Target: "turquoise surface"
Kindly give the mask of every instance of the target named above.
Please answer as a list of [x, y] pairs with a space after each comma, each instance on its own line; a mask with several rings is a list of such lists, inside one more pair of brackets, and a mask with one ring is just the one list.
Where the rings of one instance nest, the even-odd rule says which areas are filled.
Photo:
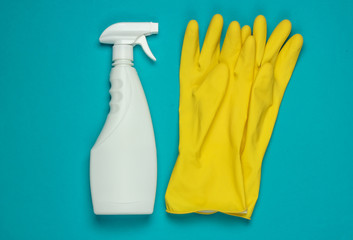
[[[353, 2], [348, 0], [282, 1], [277, 0], [259, 1], [200, 0], [160, 1], [76, 1], [28, 1], [24, 0], [16, 1], [2, 0], [0, 6], [0, 239], [231, 239], [353, 239], [353, 76], [352, 72], [353, 58]], [[164, 194], [178, 153], [178, 111], [179, 89], [178, 71], [183, 34], [188, 21], [193, 18], [199, 21], [202, 39], [205, 34], [209, 21], [216, 12], [222, 14], [225, 21], [224, 36], [227, 25], [233, 20], [250, 25], [259, 13], [267, 18], [270, 32], [284, 17], [292, 21], [294, 33], [301, 33], [304, 38], [304, 46], [295, 70], [284, 97], [273, 135], [264, 160], [260, 195], [253, 219], [249, 221], [221, 214], [206, 216], [194, 214], [184, 215], [170, 215], [165, 212]], [[97, 216], [93, 215], [89, 185], [89, 152], [103, 125], [109, 109], [109, 74], [111, 62], [111, 47], [99, 44], [98, 39], [103, 30], [111, 24], [124, 21], [154, 21], [160, 23], [160, 34], [148, 38], [150, 46], [157, 59], [156, 64], [148, 59], [138, 46], [135, 51], [135, 64], [147, 97], [154, 125], [158, 155], [158, 186], [154, 213], [150, 216]]]

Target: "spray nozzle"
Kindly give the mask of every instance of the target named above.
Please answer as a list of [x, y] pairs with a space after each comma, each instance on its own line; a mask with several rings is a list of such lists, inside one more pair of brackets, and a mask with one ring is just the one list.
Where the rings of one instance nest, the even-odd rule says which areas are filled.
[[124, 59], [133, 60], [133, 53], [132, 49], [136, 44], [140, 45], [147, 56], [156, 62], [156, 59], [152, 53], [147, 43], [146, 36], [158, 33], [158, 23], [135, 22], [137, 23], [130, 22], [124, 23], [117, 23], [112, 25], [105, 30], [100, 37], [99, 40], [101, 43], [110, 44], [114, 44], [113, 51], [113, 61], [120, 59]]

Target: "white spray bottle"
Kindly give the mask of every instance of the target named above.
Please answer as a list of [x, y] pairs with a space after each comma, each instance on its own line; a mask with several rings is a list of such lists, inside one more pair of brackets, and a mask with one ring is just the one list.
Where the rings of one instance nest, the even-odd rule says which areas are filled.
[[133, 47], [138, 44], [152, 60], [156, 60], [148, 46], [146, 36], [158, 33], [158, 23], [118, 23], [110, 26], [103, 32], [99, 39], [101, 43], [113, 44], [113, 66], [110, 76], [111, 87], [110, 91], [111, 97], [110, 110], [103, 128], [95, 144], [91, 150], [90, 161], [90, 182], [94, 213], [111, 215], [130, 214], [149, 214], [153, 212], [156, 191], [157, 169], [157, 162], [155, 140], [151, 118], [145, 95], [136, 71], [133, 67]]

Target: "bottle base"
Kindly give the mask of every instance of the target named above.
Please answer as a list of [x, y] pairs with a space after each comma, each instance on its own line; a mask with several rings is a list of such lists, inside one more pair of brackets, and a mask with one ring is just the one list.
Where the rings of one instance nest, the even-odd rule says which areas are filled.
[[148, 215], [153, 213], [153, 207], [154, 203], [148, 202], [129, 202], [125, 203], [105, 202], [100, 202], [98, 203], [94, 203], [93, 205], [94, 213], [97, 215]]

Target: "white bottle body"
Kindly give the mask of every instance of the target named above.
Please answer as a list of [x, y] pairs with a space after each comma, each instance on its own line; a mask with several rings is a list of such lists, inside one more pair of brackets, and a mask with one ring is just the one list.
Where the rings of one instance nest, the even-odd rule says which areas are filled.
[[90, 166], [90, 180], [93, 205], [95, 214], [119, 215], [120, 214], [151, 214], [153, 211], [156, 191], [157, 171], [157, 161], [155, 141], [151, 118], [146, 98], [137, 73], [131, 64], [120, 64], [112, 68], [110, 76], [111, 86], [110, 92], [111, 96], [110, 107], [110, 111], [102, 131], [91, 151]]

